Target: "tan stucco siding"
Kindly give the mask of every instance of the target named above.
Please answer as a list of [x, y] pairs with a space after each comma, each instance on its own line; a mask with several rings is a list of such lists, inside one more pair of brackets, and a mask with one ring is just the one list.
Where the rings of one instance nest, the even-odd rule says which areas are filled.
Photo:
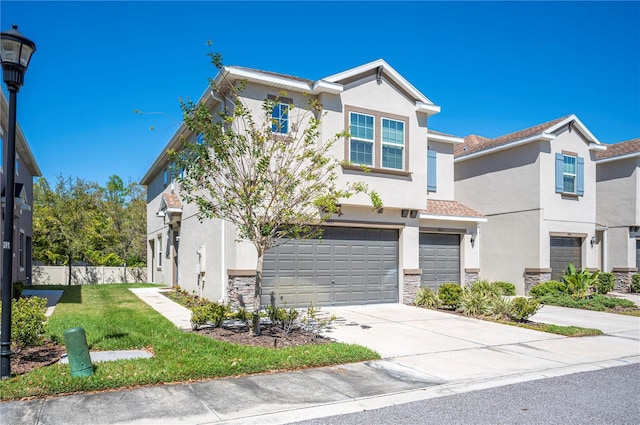
[[597, 222], [610, 227], [640, 225], [640, 161], [637, 157], [628, 159], [609, 162], [597, 165]]
[[[375, 113], [378, 117], [402, 120], [406, 122], [404, 151], [408, 150], [403, 170], [412, 174], [406, 176], [372, 172], [366, 173], [361, 171], [345, 170], [340, 173], [340, 184], [361, 180], [379, 193], [385, 206], [399, 208], [422, 209], [426, 204], [426, 154], [427, 138], [426, 115], [415, 112], [415, 101], [409, 99], [383, 78], [381, 85], [376, 82], [374, 75], [354, 83], [346, 85], [344, 91], [338, 95], [322, 95], [321, 100], [326, 114], [323, 118], [322, 137], [327, 138], [348, 129], [348, 120], [347, 109], [351, 108], [364, 113]], [[341, 161], [348, 160], [348, 140], [342, 139], [334, 147], [331, 154]], [[367, 196], [357, 196], [348, 200], [349, 204], [366, 206], [371, 204]], [[380, 149], [374, 149], [374, 158], [382, 156]], [[379, 132], [380, 128], [376, 120], [374, 132]]]
[[[540, 170], [541, 143], [530, 143], [525, 145], [483, 156], [455, 163], [455, 192], [456, 200], [486, 215], [520, 211], [535, 210], [540, 208], [541, 185]], [[549, 190], [553, 192], [553, 185]]]
[[[596, 167], [592, 157], [593, 153], [586, 142], [577, 131], [565, 131], [556, 135], [556, 139], [550, 142], [550, 152], [541, 154], [541, 162], [540, 181], [541, 189], [540, 196], [545, 220], [567, 221], [577, 223], [588, 223], [595, 226], [596, 218], [596, 189], [595, 185]], [[584, 159], [584, 196], [568, 196], [555, 192], [555, 153], [572, 153]]]
[[[436, 164], [437, 187], [435, 192], [432, 192], [430, 196], [435, 199], [444, 200], [454, 200], [454, 168], [453, 145], [449, 143], [445, 143], [430, 141], [428, 143], [428, 149], [436, 151]], [[425, 164], [428, 162], [425, 156]], [[425, 178], [425, 186], [427, 180]]]
[[[538, 268], [549, 267], [548, 250], [543, 244], [549, 244], [548, 236], [546, 237], [540, 233], [540, 220], [541, 212], [536, 210], [488, 216], [488, 222], [481, 225], [481, 231], [478, 236], [478, 240], [482, 247], [480, 252], [481, 278], [493, 281], [506, 281], [514, 284], [518, 294], [524, 294], [524, 272], [526, 268]], [[548, 254], [545, 258], [545, 249]]]

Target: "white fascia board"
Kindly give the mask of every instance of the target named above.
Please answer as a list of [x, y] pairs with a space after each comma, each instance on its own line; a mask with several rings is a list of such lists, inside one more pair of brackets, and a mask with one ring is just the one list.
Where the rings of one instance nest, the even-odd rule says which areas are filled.
[[437, 142], [441, 142], [455, 144], [460, 144], [464, 143], [464, 138], [457, 137], [453, 136], [447, 136], [428, 132], [428, 140], [432, 140]]
[[621, 160], [635, 158], [640, 158], [640, 152], [633, 152], [628, 154], [612, 157], [596, 160], [596, 164], [600, 164], [605, 163]]
[[333, 94], [338, 94], [344, 91], [344, 86], [341, 84], [334, 83], [327, 81], [323, 80], [319, 80], [315, 82], [311, 93], [315, 95], [316, 94], [324, 93]]
[[547, 132], [551, 133], [560, 128], [566, 125], [572, 121], [574, 121], [574, 126], [577, 126], [578, 130], [583, 134], [589, 139], [590, 149], [592, 144], [599, 145], [603, 145], [591, 132], [574, 113], [567, 118], [548, 129]]
[[467, 222], [484, 223], [488, 222], [488, 218], [477, 217], [455, 216], [436, 215], [424, 213], [420, 213], [419, 216], [420, 219], [431, 220], [451, 221], [462, 222]]
[[246, 79], [250, 81], [261, 83], [272, 86], [281, 87], [297, 91], [310, 92], [312, 89], [309, 84], [301, 81], [286, 78], [272, 75], [264, 74], [260, 72], [252, 71], [244, 69], [240, 69], [232, 67], [229, 67], [224, 69], [229, 72], [228, 76], [235, 77], [239, 79]]
[[374, 69], [380, 66], [388, 66], [384, 60], [380, 59], [367, 63], [333, 75], [321, 79], [330, 82], [334, 82], [352, 77], [364, 72]]
[[598, 144], [591, 142], [593, 143], [589, 143], [589, 150], [596, 151], [605, 151], [607, 150], [607, 146], [603, 144]]
[[430, 116], [430, 115], [434, 115], [441, 112], [441, 107], [437, 105], [427, 103], [420, 101], [416, 101], [416, 111], [419, 112], [425, 113]]
[[513, 142], [498, 146], [461, 157], [455, 158], [453, 162], [460, 162], [490, 154], [522, 145], [536, 141], [551, 141], [557, 137], [544, 131], [543, 133]]
[[418, 110], [422, 112], [433, 114], [440, 112], [440, 107], [435, 105], [424, 95], [419, 91], [403, 77], [385, 61], [381, 59], [376, 60], [342, 72], [323, 78], [323, 80], [331, 82], [336, 82], [341, 80], [350, 78], [379, 67], [383, 67], [383, 68], [394, 82], [404, 89], [416, 99], [416, 107], [418, 108], [419, 103], [435, 107], [433, 109], [429, 108], [429, 110]]

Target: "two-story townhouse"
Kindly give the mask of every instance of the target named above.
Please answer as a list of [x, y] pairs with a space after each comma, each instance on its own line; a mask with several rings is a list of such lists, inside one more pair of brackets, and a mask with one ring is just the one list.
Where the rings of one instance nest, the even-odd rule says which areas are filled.
[[[15, 189], [13, 252], [13, 282], [23, 282], [28, 285], [32, 283], [32, 255], [33, 221], [32, 209], [33, 199], [33, 178], [41, 176], [41, 172], [22, 130], [17, 123], [15, 133], [16, 142], [15, 173]], [[7, 157], [5, 140], [8, 130], [8, 116], [9, 106], [4, 92], [0, 90], [0, 141], [2, 145], [0, 163], [2, 165]], [[4, 228], [5, 183], [4, 172], [4, 165], [0, 169], [2, 189], [2, 218], [0, 222], [0, 228]], [[2, 261], [0, 257], [0, 268]]]
[[530, 287], [542, 281], [561, 278], [570, 261], [578, 268], [598, 269], [599, 264], [603, 227], [596, 224], [596, 176], [595, 153], [607, 149], [575, 115], [570, 115], [496, 138], [487, 138], [475, 135], [465, 136], [464, 143], [455, 146], [455, 187], [457, 199], [486, 216], [489, 220], [483, 228], [481, 260], [483, 279], [502, 280], [514, 283], [519, 294], [527, 293]]
[[628, 290], [631, 282], [631, 276], [640, 269], [640, 137], [628, 141], [607, 145], [607, 150], [596, 152], [597, 222], [607, 227], [604, 233], [605, 244], [602, 253], [602, 270], [613, 272], [616, 276], [616, 290]]
[[[321, 137], [325, 140], [347, 129], [351, 136], [336, 144], [330, 154], [343, 163], [338, 172], [341, 183], [363, 182], [378, 192], [385, 207], [373, 212], [369, 198], [361, 194], [343, 201], [340, 212], [327, 221], [322, 239], [292, 240], [267, 252], [264, 263], [263, 302], [303, 306], [312, 301], [319, 305], [411, 302], [419, 286], [453, 282], [462, 283], [477, 276], [479, 265], [478, 224], [486, 220], [476, 213], [453, 200], [453, 145], [463, 141], [459, 138], [428, 131], [428, 118], [441, 110], [382, 59], [316, 81], [240, 67], [225, 67], [214, 79], [215, 91], [209, 87], [201, 98], [213, 110], [229, 106], [225, 84], [243, 80], [246, 85], [241, 97], [251, 109], [258, 112], [264, 99], [286, 92], [284, 99], [299, 108], [305, 103], [305, 95], [314, 97], [323, 107]], [[252, 244], [238, 241], [236, 230], [229, 222], [219, 219], [200, 221], [195, 206], [183, 203], [178, 185], [173, 182], [166, 152], [170, 149], [180, 149], [182, 137], [196, 139], [182, 125], [141, 181], [148, 193], [149, 276], [153, 282], [177, 285], [211, 299], [241, 304], [244, 297], [252, 297], [255, 280], [257, 255]], [[275, 119], [285, 120], [279, 128], [287, 130], [286, 117], [273, 115]]]

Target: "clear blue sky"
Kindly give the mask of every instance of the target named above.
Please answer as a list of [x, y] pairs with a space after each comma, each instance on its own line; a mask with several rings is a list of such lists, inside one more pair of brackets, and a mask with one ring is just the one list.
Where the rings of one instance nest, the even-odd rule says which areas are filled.
[[[15, 22], [22, 33], [38, 44], [18, 99], [18, 119], [45, 177], [51, 182], [59, 174], [104, 184], [113, 173], [139, 182], [177, 128], [180, 117], [178, 97], [198, 99], [215, 71], [207, 58], [207, 39], [223, 55], [225, 63], [299, 76], [315, 80], [383, 57], [388, 63], [443, 110], [429, 121], [434, 129], [463, 136], [473, 133], [491, 138], [573, 113], [603, 142], [611, 143], [640, 137], [640, 2], [350, 2], [180, 2], [0, 1], [1, 29], [6, 32]], [[134, 109], [161, 114], [137, 115]]]

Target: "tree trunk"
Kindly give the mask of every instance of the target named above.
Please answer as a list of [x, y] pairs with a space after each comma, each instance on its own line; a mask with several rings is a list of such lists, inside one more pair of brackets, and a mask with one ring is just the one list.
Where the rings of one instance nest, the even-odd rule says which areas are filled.
[[70, 256], [68, 259], [68, 286], [71, 286], [72, 282], [72, 262]]
[[262, 276], [264, 257], [264, 251], [259, 250], [256, 270], [255, 289], [254, 293], [253, 316], [253, 332], [254, 336], [261, 335], [260, 322], [261, 298], [262, 280]]

